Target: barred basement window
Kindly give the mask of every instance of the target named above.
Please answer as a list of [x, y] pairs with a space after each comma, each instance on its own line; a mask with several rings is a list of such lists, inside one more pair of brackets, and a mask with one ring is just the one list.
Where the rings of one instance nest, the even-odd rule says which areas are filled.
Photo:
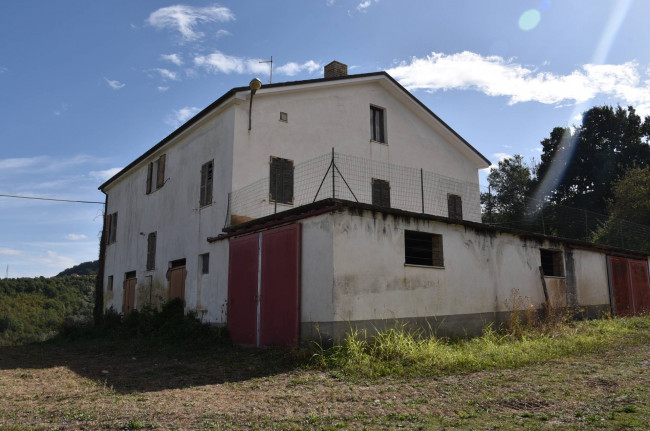
[[147, 270], [150, 271], [155, 269], [156, 244], [157, 238], [157, 233], [153, 232], [148, 235], [147, 259], [146, 266]]
[[373, 106], [370, 106], [370, 140], [378, 142], [385, 143], [385, 124], [384, 118], [385, 110], [381, 108]]
[[212, 202], [213, 176], [213, 170], [214, 164], [213, 160], [212, 160], [202, 165], [201, 172], [200, 200], [200, 206], [210, 205]]
[[389, 182], [381, 179], [372, 178], [372, 204], [383, 207], [389, 208], [391, 207], [390, 194], [390, 186]]
[[438, 267], [444, 267], [442, 235], [424, 232], [412, 231], [405, 231], [405, 264]]
[[462, 209], [462, 200], [461, 196], [453, 194], [448, 194], [448, 218], [456, 220], [463, 220]]
[[116, 234], [117, 226], [118, 212], [106, 215], [106, 243], [111, 244], [116, 242]]
[[558, 250], [540, 249], [541, 259], [541, 264], [544, 276], [564, 277], [564, 268], [562, 251]]
[[270, 160], [269, 201], [274, 202], [288, 204], [293, 204], [294, 198], [294, 164], [292, 160], [271, 156]]

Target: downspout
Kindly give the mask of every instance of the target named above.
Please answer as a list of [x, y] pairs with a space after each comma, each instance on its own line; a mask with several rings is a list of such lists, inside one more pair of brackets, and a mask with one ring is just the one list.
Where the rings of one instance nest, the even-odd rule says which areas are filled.
[[105, 199], [103, 215], [102, 231], [100, 239], [98, 270], [95, 283], [95, 301], [93, 313], [95, 327], [99, 328], [103, 325], [104, 319], [104, 289], [103, 282], [105, 270], [106, 236], [107, 235], [106, 216], [108, 200], [106, 193], [102, 190], [105, 195]]

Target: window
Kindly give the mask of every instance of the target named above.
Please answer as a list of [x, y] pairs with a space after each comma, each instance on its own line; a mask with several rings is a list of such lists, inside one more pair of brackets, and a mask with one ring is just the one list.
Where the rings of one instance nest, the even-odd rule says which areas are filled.
[[540, 249], [541, 259], [541, 265], [543, 272], [544, 276], [564, 277], [564, 269], [562, 252], [558, 250]]
[[148, 235], [147, 255], [146, 268], [149, 272], [150, 271], [155, 269], [156, 243], [157, 239], [157, 232], [153, 232]]
[[212, 202], [213, 175], [213, 168], [214, 164], [213, 160], [203, 164], [201, 168], [201, 175], [200, 198], [200, 206], [210, 205]]
[[200, 255], [201, 269], [201, 274], [208, 274], [209, 272], [209, 253], [205, 253]]
[[286, 122], [288, 122], [288, 114], [285, 112], [280, 112], [280, 117], [279, 121]]
[[154, 170], [156, 173], [156, 189], [160, 188], [164, 185], [165, 181], [164, 177], [165, 173], [166, 155], [162, 154], [155, 162], [150, 162], [147, 168], [147, 172], [146, 193], [149, 194], [153, 191], [153, 178]]
[[106, 216], [106, 240], [107, 244], [111, 244], [116, 242], [116, 235], [117, 225], [118, 213], [116, 212]]
[[109, 277], [108, 275], [107, 286], [107, 291], [112, 292], [113, 290], [113, 277], [111, 274]]
[[389, 182], [384, 180], [373, 178], [372, 181], [372, 204], [383, 207], [390, 208], [390, 186]]
[[448, 218], [456, 220], [463, 220], [462, 209], [462, 200], [461, 196], [453, 194], [448, 194]]
[[444, 267], [442, 235], [413, 231], [405, 231], [405, 264], [426, 266], [439, 267]]
[[385, 143], [384, 113], [384, 109], [378, 108], [379, 107], [370, 106], [370, 129], [371, 135], [370, 139], [374, 141]]
[[274, 202], [288, 204], [293, 204], [294, 196], [293, 197], [294, 164], [292, 160], [271, 156], [270, 161], [270, 180], [269, 201]]
[[136, 277], [136, 271], [125, 272], [125, 280], [131, 279], [135, 279]]

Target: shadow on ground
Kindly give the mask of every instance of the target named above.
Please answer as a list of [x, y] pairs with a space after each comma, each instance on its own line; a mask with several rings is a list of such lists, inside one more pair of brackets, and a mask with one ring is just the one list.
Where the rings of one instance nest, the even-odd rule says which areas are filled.
[[56, 367], [66, 367], [80, 376], [105, 384], [120, 393], [146, 392], [243, 381], [251, 379], [270, 376], [294, 370], [305, 364], [305, 353], [293, 350], [277, 349], [262, 350], [241, 348], [230, 346], [218, 346], [213, 349], [203, 349], [196, 351], [158, 351], [124, 348], [101, 345], [87, 345], [83, 343], [45, 342], [20, 346], [0, 347], [0, 370], [27, 369], [44, 369]]

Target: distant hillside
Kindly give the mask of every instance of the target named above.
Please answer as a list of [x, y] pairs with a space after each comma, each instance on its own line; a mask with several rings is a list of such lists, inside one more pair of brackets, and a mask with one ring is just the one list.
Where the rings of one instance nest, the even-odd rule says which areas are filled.
[[96, 275], [98, 270], [98, 260], [90, 261], [79, 264], [70, 268], [66, 269], [58, 274], [57, 273], [57, 277], [63, 276], [80, 275], [78, 276], [85, 275]]
[[73, 324], [91, 321], [94, 301], [94, 289], [95, 275], [85, 275], [76, 277], [28, 278], [0, 279], [0, 346], [23, 344], [28, 342], [39, 341], [52, 337], [60, 331], [64, 323]]

